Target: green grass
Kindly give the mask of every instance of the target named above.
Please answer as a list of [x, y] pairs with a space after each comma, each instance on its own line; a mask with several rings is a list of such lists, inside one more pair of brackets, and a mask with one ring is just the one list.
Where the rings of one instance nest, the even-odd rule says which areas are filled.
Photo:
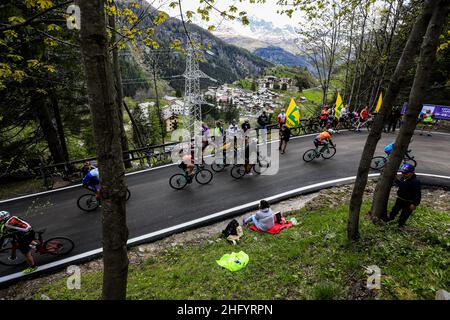
[[[373, 298], [375, 293], [365, 288], [367, 279], [365, 266], [378, 265], [382, 272], [381, 289], [378, 294], [379, 299], [433, 299], [437, 289], [450, 287], [450, 239], [445, 233], [450, 221], [449, 212], [438, 212], [421, 206], [410, 219], [407, 230], [399, 231], [396, 224], [376, 225], [361, 218], [361, 240], [353, 245], [346, 240], [346, 228], [347, 206], [335, 208], [324, 208], [310, 213], [304, 209], [287, 214], [288, 218], [294, 215], [301, 223], [274, 236], [246, 230], [244, 237], [236, 247], [224, 241], [214, 242], [172, 248], [137, 265], [130, 267], [128, 282], [128, 299], [344, 299], [353, 298], [355, 294], [367, 299]], [[53, 299], [97, 299], [101, 294], [102, 276], [100, 272], [82, 274], [81, 290], [67, 290], [65, 279], [50, 283], [36, 292], [37, 300], [42, 293]], [[251, 260], [245, 269], [233, 273], [220, 267], [215, 263], [223, 254], [241, 250], [248, 254]], [[368, 208], [366, 204], [361, 212], [366, 212]]]

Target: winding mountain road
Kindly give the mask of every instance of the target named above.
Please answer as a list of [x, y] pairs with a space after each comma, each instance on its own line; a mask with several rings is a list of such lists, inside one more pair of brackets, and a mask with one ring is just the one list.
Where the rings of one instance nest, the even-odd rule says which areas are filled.
[[[308, 149], [313, 148], [313, 135], [297, 137], [289, 142], [286, 154], [280, 156], [280, 167], [277, 175], [267, 176], [247, 176], [237, 181], [230, 176], [230, 167], [223, 172], [214, 174], [214, 178], [209, 185], [201, 186], [194, 181], [183, 190], [175, 191], [168, 184], [169, 177], [180, 170], [176, 165], [172, 165], [127, 175], [127, 182], [133, 196], [127, 204], [127, 221], [131, 238], [137, 237], [207, 216], [227, 209], [241, 206], [248, 203], [310, 185], [336, 179], [355, 176], [367, 133], [344, 132], [335, 136], [334, 140], [337, 145], [337, 154], [331, 160], [317, 159], [309, 163], [302, 161], [302, 155]], [[45, 237], [64, 235], [73, 239], [76, 246], [71, 256], [78, 255], [101, 247], [101, 210], [90, 213], [81, 212], [76, 205], [77, 197], [86, 192], [81, 186], [62, 190], [56, 190], [46, 194], [29, 196], [14, 200], [0, 201], [0, 210], [5, 210], [22, 217], [33, 225], [36, 230], [46, 228]], [[431, 137], [415, 135], [410, 147], [418, 163], [417, 172], [445, 176], [450, 176], [450, 134], [436, 133]], [[395, 134], [384, 134], [378, 145], [376, 155], [382, 155], [384, 146], [394, 140]], [[0, 277], [20, 271], [22, 268], [0, 266]], [[36, 260], [39, 265], [52, 261], [52, 257], [43, 257], [36, 254]], [[437, 178], [425, 178], [432, 182]]]

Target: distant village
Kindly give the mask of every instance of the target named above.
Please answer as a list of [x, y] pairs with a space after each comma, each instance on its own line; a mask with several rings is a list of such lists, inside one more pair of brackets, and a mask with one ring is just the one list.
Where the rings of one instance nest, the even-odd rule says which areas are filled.
[[[204, 99], [206, 103], [215, 104], [220, 111], [227, 106], [231, 105], [239, 109], [240, 119], [256, 119], [264, 109], [268, 114], [272, 114], [277, 109], [282, 107], [279, 102], [280, 94], [273, 90], [280, 90], [285, 91], [290, 89], [293, 85], [293, 79], [287, 78], [278, 78], [274, 76], [264, 76], [256, 80], [257, 87], [257, 91], [248, 90], [237, 87], [233, 85], [226, 84], [218, 86], [209, 86], [204, 93]], [[162, 98], [167, 104], [161, 108], [161, 115], [166, 125], [167, 131], [172, 131], [177, 120], [178, 116], [182, 115], [184, 110], [184, 99], [171, 96], [165, 96]], [[154, 107], [155, 102], [149, 102], [138, 104], [144, 114], [148, 114], [148, 107]]]

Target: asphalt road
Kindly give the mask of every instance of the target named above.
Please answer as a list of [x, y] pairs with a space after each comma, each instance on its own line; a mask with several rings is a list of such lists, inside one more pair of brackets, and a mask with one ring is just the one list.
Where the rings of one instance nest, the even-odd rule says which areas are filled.
[[[128, 176], [127, 182], [132, 195], [127, 205], [127, 221], [131, 238], [182, 223], [236, 206], [301, 187], [329, 180], [355, 176], [367, 133], [344, 132], [333, 138], [337, 145], [337, 153], [331, 160], [317, 159], [310, 163], [305, 163], [302, 159], [303, 152], [313, 147], [313, 137], [300, 137], [289, 142], [286, 154], [280, 156], [280, 167], [277, 175], [267, 176], [246, 176], [242, 179], [236, 180], [230, 176], [230, 167], [223, 172], [215, 174], [210, 184], [203, 186], [194, 182], [183, 190], [173, 190], [168, 184], [169, 176], [180, 171], [176, 165]], [[0, 204], [0, 210], [6, 210], [29, 221], [36, 230], [46, 228], [45, 238], [64, 235], [72, 238], [77, 246], [71, 256], [101, 247], [101, 210], [90, 213], [81, 212], [76, 205], [77, 198], [87, 191], [79, 187], [47, 194]], [[417, 172], [450, 176], [450, 135], [436, 134], [432, 137], [420, 136], [416, 134], [410, 147], [418, 163]], [[382, 155], [384, 146], [394, 140], [394, 134], [384, 134], [375, 155]], [[0, 276], [19, 271], [21, 268], [0, 266]], [[38, 265], [53, 259], [36, 255]]]

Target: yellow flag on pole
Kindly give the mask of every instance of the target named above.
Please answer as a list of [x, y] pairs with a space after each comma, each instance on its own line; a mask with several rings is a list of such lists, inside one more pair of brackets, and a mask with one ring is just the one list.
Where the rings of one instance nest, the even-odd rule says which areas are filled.
[[336, 101], [335, 112], [335, 117], [340, 118], [340, 114], [341, 110], [343, 107], [343, 102], [339, 92], [338, 93]]
[[378, 113], [382, 105], [382, 94], [380, 91], [380, 94], [375, 110], [376, 113]]
[[292, 127], [299, 126], [300, 124], [300, 111], [293, 98], [292, 97], [288, 108], [286, 112], [286, 123], [287, 127], [291, 128]]

